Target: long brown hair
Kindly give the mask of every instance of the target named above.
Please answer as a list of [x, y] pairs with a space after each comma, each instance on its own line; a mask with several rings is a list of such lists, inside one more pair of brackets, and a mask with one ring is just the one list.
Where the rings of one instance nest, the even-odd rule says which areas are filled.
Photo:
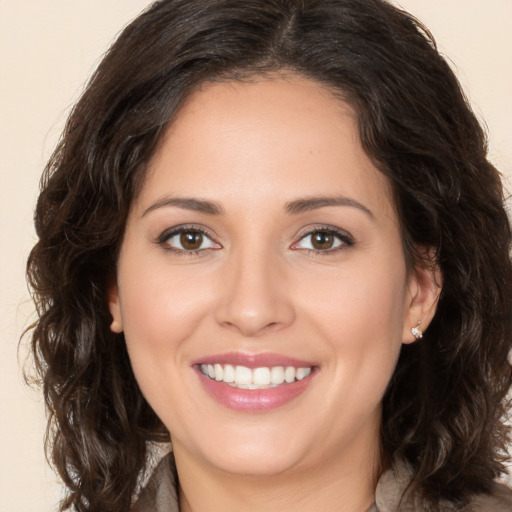
[[33, 351], [50, 416], [48, 446], [54, 464], [69, 490], [61, 509], [110, 512], [129, 510], [139, 472], [145, 467], [147, 441], [168, 439], [164, 427], [142, 396], [133, 375], [122, 335], [111, 333], [105, 290], [113, 278], [128, 210], [143, 178], [145, 166], [183, 99], [204, 80], [245, 79], [251, 75], [286, 69], [318, 81], [348, 101], [358, 114], [361, 143], [372, 161], [391, 181], [407, 259], [413, 265], [427, 264], [416, 253], [416, 247], [433, 247], [443, 275], [443, 289], [435, 317], [422, 342], [404, 347], [384, 400], [381, 442], [386, 461], [406, 460], [412, 468], [417, 487], [434, 511], [441, 499], [464, 505], [473, 493], [487, 493], [493, 479], [503, 472], [508, 432], [503, 422], [512, 373], [506, 357], [512, 346], [512, 268], [510, 258], [511, 237], [499, 174], [486, 158], [486, 139], [450, 68], [437, 51], [433, 38], [417, 20], [381, 0], [161, 0], [152, 5], [124, 30], [104, 58], [70, 116], [60, 142], [44, 172], [34, 220], [39, 239], [28, 259], [27, 273], [39, 315], [31, 333]]

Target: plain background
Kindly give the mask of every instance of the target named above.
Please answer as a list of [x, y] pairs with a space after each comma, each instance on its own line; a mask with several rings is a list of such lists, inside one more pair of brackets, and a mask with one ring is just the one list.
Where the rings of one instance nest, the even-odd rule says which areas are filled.
[[[124, 25], [149, 4], [149, 0], [0, 0], [0, 262], [0, 401], [2, 409], [0, 427], [0, 512], [49, 512], [55, 510], [61, 491], [58, 481], [46, 464], [42, 448], [45, 425], [43, 405], [39, 393], [26, 387], [21, 372], [26, 352], [23, 345], [18, 353], [18, 343], [22, 330], [35, 318], [25, 283], [24, 274], [25, 259], [35, 240], [32, 224], [33, 207], [37, 196], [39, 176], [58, 139], [70, 107], [79, 96], [84, 84], [109, 44]], [[414, 14], [428, 26], [436, 38], [442, 53], [448, 57], [464, 86], [478, 116], [486, 121], [491, 141], [490, 158], [510, 181], [512, 174], [512, 29], [512, 0], [399, 0], [399, 4]]]

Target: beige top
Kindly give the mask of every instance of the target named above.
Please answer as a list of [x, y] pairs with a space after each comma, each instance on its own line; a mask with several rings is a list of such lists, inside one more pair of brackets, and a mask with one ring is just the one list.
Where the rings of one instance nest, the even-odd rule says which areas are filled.
[[[131, 512], [179, 512], [176, 471], [172, 452], [161, 460], [156, 468], [132, 509]], [[366, 512], [425, 512], [425, 507], [416, 499], [411, 498], [405, 490], [409, 481], [407, 470], [394, 471], [390, 470], [385, 472], [379, 481], [376, 489], [375, 502]], [[468, 506], [458, 512], [512, 512], [512, 490], [503, 485], [496, 483], [490, 495], [480, 495], [475, 497]], [[451, 504], [447, 503], [441, 505], [439, 512], [454, 512], [458, 510]], [[404, 496], [400, 511], [398, 509], [402, 496]]]

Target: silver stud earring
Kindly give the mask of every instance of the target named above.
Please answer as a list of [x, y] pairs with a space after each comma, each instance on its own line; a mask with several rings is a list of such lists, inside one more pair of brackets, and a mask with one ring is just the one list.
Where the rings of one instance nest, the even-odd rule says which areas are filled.
[[411, 329], [412, 333], [416, 340], [421, 340], [423, 337], [423, 332], [419, 327], [421, 323], [421, 321], [418, 321], [417, 326], [416, 326]]

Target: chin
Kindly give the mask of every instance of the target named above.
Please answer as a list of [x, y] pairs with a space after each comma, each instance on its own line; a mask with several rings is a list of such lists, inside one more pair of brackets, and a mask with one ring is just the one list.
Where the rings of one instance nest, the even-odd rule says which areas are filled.
[[300, 459], [299, 455], [283, 454], [276, 450], [271, 453], [265, 452], [261, 449], [256, 448], [252, 450], [243, 449], [238, 453], [229, 452], [219, 456], [214, 457], [209, 461], [220, 470], [228, 473], [245, 476], [272, 477], [287, 472], [296, 466]]
[[295, 436], [285, 435], [280, 431], [277, 435], [265, 435], [262, 429], [253, 429], [259, 435], [248, 436], [246, 431], [241, 435], [225, 428], [225, 435], [221, 437], [208, 437], [208, 444], [204, 446], [196, 446], [195, 453], [208, 464], [226, 473], [250, 476], [274, 476], [285, 472], [297, 466], [304, 459], [307, 450], [301, 449], [302, 443], [289, 440]]

